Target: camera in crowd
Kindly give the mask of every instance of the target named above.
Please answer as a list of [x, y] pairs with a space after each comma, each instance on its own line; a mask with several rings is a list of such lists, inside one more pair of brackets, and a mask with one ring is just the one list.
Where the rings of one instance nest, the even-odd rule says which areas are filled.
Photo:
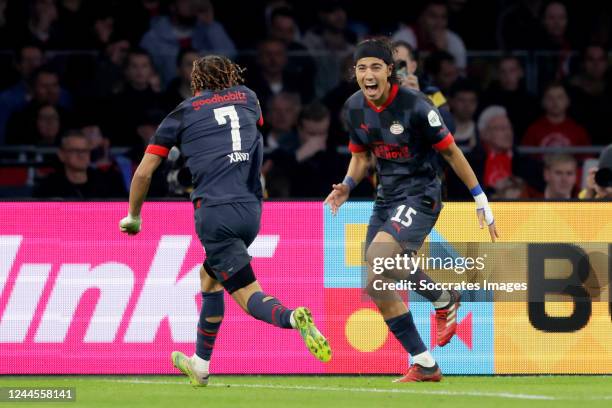
[[612, 144], [606, 147], [602, 152], [599, 159], [599, 167], [595, 175], [595, 183], [599, 186], [603, 188], [612, 187]]
[[595, 181], [599, 186], [604, 188], [611, 187], [612, 187], [612, 168], [600, 168], [595, 174]]

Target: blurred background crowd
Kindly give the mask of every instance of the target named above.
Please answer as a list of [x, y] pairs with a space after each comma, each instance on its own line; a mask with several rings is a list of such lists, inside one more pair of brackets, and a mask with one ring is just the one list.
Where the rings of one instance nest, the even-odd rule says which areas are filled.
[[[495, 199], [611, 198], [610, 174], [612, 151], [603, 149], [612, 143], [612, 88], [609, 52], [612, 45], [612, 3], [599, 1], [481, 0], [379, 1], [372, 3], [326, 0], [313, 1], [129, 0], [0, 0], [0, 159], [0, 197], [126, 198], [131, 176], [158, 124], [180, 101], [191, 96], [190, 75], [193, 59], [211, 53], [227, 55], [246, 69], [246, 84], [259, 95], [265, 121], [263, 132], [266, 149], [263, 173], [268, 198], [323, 198], [343, 178], [349, 158], [347, 133], [342, 120], [343, 102], [358, 88], [353, 78], [352, 52], [358, 40], [382, 34], [394, 40], [396, 68], [403, 86], [423, 90], [440, 109], [482, 183]], [[179, 152], [174, 152], [154, 177], [150, 197], [182, 197], [189, 193], [190, 178]], [[469, 198], [469, 191], [447, 170], [444, 192], [449, 200]], [[355, 190], [355, 196], [372, 197], [375, 177]]]

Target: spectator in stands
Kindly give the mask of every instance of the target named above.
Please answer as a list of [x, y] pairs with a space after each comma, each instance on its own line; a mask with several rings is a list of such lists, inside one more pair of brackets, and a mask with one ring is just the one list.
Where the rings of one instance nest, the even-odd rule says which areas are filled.
[[6, 143], [9, 144], [25, 144], [36, 143], [36, 137], [32, 137], [38, 133], [36, 128], [38, 120], [39, 112], [44, 105], [52, 105], [60, 117], [60, 122], [65, 125], [70, 123], [70, 112], [66, 109], [68, 96], [62, 93], [58, 75], [52, 70], [46, 67], [42, 67], [33, 75], [32, 84], [32, 92], [31, 101], [20, 110], [12, 114], [8, 121]]
[[345, 57], [353, 52], [356, 38], [348, 29], [347, 22], [347, 13], [341, 2], [332, 0], [324, 1], [319, 3], [318, 14], [318, 24], [304, 34], [303, 42], [314, 57], [317, 69], [315, 82], [316, 96], [321, 98], [341, 81], [342, 69], [342, 62]]
[[91, 152], [90, 151], [91, 166], [98, 171], [110, 182], [114, 184], [122, 184], [126, 192], [129, 190], [132, 173], [132, 162], [125, 156], [111, 154], [111, 148], [110, 140], [102, 132], [99, 126], [95, 124], [87, 124], [81, 128], [82, 133], [86, 136], [89, 141]]
[[478, 107], [478, 91], [476, 87], [466, 80], [459, 80], [450, 88], [449, 97], [449, 104], [453, 117], [455, 126], [455, 130], [453, 134], [456, 144], [461, 147], [472, 148], [476, 145], [478, 138], [477, 128], [475, 123], [474, 116]]
[[542, 43], [537, 44], [538, 48], [554, 50], [558, 51], [565, 50], [571, 50], [571, 45], [567, 37], [568, 17], [567, 9], [564, 3], [560, 1], [550, 1], [544, 7], [541, 20], [544, 36], [545, 37], [537, 39]]
[[[36, 70], [40, 68], [44, 61], [44, 57], [42, 51], [39, 47], [32, 45], [27, 45], [20, 48], [16, 55], [15, 68], [19, 75], [18, 82], [4, 90], [0, 94], [0, 146], [4, 141], [7, 122], [9, 118], [13, 113], [22, 109], [27, 105], [28, 101], [31, 97], [31, 88], [30, 83], [32, 75]], [[68, 96], [64, 93], [64, 99]]]
[[[327, 149], [327, 141], [329, 133], [330, 119], [329, 110], [319, 102], [314, 102], [302, 108], [298, 120], [299, 147], [295, 152], [288, 152], [278, 148], [271, 156], [273, 166], [267, 174], [266, 183], [270, 197], [288, 194], [292, 197], [323, 197], [327, 194], [330, 185], [344, 174], [346, 162], [334, 149]], [[285, 188], [285, 191], [278, 191], [278, 183]]]
[[163, 84], [168, 84], [176, 75], [176, 59], [181, 49], [192, 48], [201, 53], [208, 53], [221, 54], [233, 58], [236, 53], [235, 47], [233, 42], [226, 32], [222, 24], [215, 20], [213, 6], [210, 0], [173, 0], [170, 5], [170, 16], [163, 16], [152, 21], [150, 30], [142, 37], [141, 46], [151, 54], [154, 62], [161, 76]]
[[610, 120], [612, 116], [612, 88], [608, 77], [609, 73], [609, 64], [607, 50], [599, 45], [592, 44], [586, 47], [582, 54], [581, 72], [570, 80], [571, 85], [570, 92], [572, 101], [571, 112], [578, 122], [585, 126], [595, 145], [604, 145], [609, 142]]
[[439, 88], [444, 95], [448, 95], [451, 86], [459, 77], [459, 70], [452, 55], [444, 51], [436, 51], [429, 55], [425, 62], [425, 72], [431, 80], [433, 85]]
[[55, 146], [59, 140], [59, 136], [62, 129], [61, 119], [59, 113], [53, 105], [41, 105], [37, 112], [35, 126], [35, 132], [27, 136], [27, 137], [22, 144], [45, 146]]
[[418, 59], [416, 56], [416, 51], [413, 46], [404, 41], [399, 40], [393, 42], [393, 52], [394, 68], [396, 72], [400, 86], [410, 89], [421, 90], [419, 79], [417, 75]]
[[586, 188], [579, 194], [579, 199], [603, 199], [612, 200], [612, 144], [610, 144], [600, 154], [598, 166], [591, 168], [588, 175]]
[[112, 43], [120, 39], [121, 35], [118, 30], [116, 18], [109, 7], [107, 7], [98, 9], [93, 17], [91, 25], [88, 29], [91, 38], [88, 40], [91, 48], [103, 51]]
[[104, 175], [90, 167], [90, 154], [91, 150], [89, 140], [80, 130], [72, 130], [62, 137], [61, 144], [58, 154], [59, 159], [62, 165], [57, 171], [41, 181], [36, 186], [33, 193], [34, 197], [47, 198], [73, 198], [82, 199], [97, 198], [126, 197], [127, 193], [122, 183], [115, 183], [111, 180], [106, 179]]
[[[480, 143], [470, 152], [466, 156], [483, 187], [492, 193], [505, 185], [501, 182], [513, 176], [522, 178], [532, 187], [538, 189], [542, 188], [541, 176], [542, 172], [538, 163], [518, 155], [514, 148], [514, 134], [506, 110], [502, 106], [494, 105], [486, 108], [480, 115], [477, 122], [478, 131], [480, 136]], [[470, 197], [462, 188], [460, 181], [452, 171], [447, 173], [447, 188], [449, 198], [461, 199]]]
[[400, 86], [410, 89], [421, 91], [426, 94], [435, 106], [439, 109], [444, 121], [451, 133], [455, 133], [455, 126], [453, 117], [450, 112], [446, 98], [437, 86], [434, 86], [428, 78], [421, 78], [417, 77], [418, 62], [417, 51], [409, 44], [403, 41], [395, 41], [393, 44], [393, 49], [394, 67]]
[[516, 135], [523, 135], [530, 124], [537, 118], [539, 107], [535, 96], [527, 91], [524, 82], [524, 71], [520, 60], [515, 56], [508, 55], [501, 58], [497, 65], [497, 78], [491, 85], [485, 94], [483, 104], [484, 106], [493, 105], [499, 105], [505, 107]]
[[544, 7], [541, 19], [542, 25], [542, 34], [535, 38], [535, 42], [536, 48], [540, 50], [553, 51], [556, 55], [541, 57], [538, 60], [538, 77], [541, 83], [547, 83], [553, 80], [560, 80], [567, 76], [569, 72], [569, 64], [572, 52], [572, 45], [567, 37], [568, 15], [566, 7], [561, 1], [551, 1]]
[[96, 64], [96, 68], [94, 76], [95, 80], [93, 85], [94, 89], [92, 92], [99, 100], [108, 97], [119, 90], [123, 81], [126, 62], [130, 49], [130, 44], [126, 39], [118, 38], [116, 40], [112, 40], [105, 46], [102, 54], [99, 58]]
[[494, 188], [498, 182], [513, 175], [513, 157], [514, 137], [512, 128], [506, 111], [503, 107], [497, 106], [490, 106], [483, 111], [478, 120], [478, 130], [480, 134], [483, 149], [486, 156], [481, 170], [482, 178], [479, 178], [487, 188]]
[[185, 99], [192, 97], [193, 95], [191, 88], [191, 74], [193, 67], [193, 63], [198, 56], [198, 53], [192, 49], [181, 50], [177, 58], [177, 69], [178, 75], [175, 79], [171, 81], [166, 91], [164, 96], [166, 108], [170, 111], [172, 110]]
[[540, 19], [540, 15], [544, 0], [520, 0], [516, 1], [508, 2], [505, 7], [498, 16], [497, 32], [497, 36], [499, 48], [506, 50], [520, 50], [533, 49], [535, 45], [534, 39], [541, 35]]
[[542, 104], [544, 111], [544, 115], [530, 126], [524, 136], [521, 145], [534, 146], [558, 147], [573, 146], [589, 146], [591, 142], [586, 130], [567, 115], [570, 101], [564, 85], [556, 82], [550, 84], [545, 88], [542, 100]]
[[300, 96], [294, 93], [282, 92], [271, 97], [266, 117], [266, 124], [269, 128], [265, 138], [265, 143], [268, 148], [273, 149], [280, 148], [289, 151], [295, 151], [299, 142], [296, 131], [297, 120], [301, 107]]
[[312, 83], [309, 83], [287, 70], [287, 54], [284, 42], [272, 38], [268, 38], [259, 43], [257, 50], [257, 69], [250, 70], [247, 82], [248, 86], [255, 91], [258, 96], [264, 112], [268, 110], [268, 102], [272, 96], [283, 91], [293, 93], [298, 93], [303, 101], [310, 101], [313, 96], [313, 90]]
[[498, 182], [495, 189], [495, 192], [492, 196], [492, 198], [498, 200], [502, 199], [507, 200], [516, 200], [534, 198], [536, 198], [529, 195], [531, 190], [522, 178], [514, 176], [511, 176]]
[[[138, 118], [136, 130], [138, 137], [136, 144], [130, 150], [127, 154], [132, 163], [132, 168], [131, 175], [136, 169], [137, 165], [141, 162], [145, 152], [146, 146], [148, 145], [151, 138], [155, 133], [157, 128], [168, 112], [161, 110], [152, 109], [144, 112]], [[164, 165], [159, 167], [153, 174], [149, 191], [148, 196], [153, 197], [164, 197], [168, 196], [168, 182], [166, 178], [166, 166]]]
[[553, 154], [544, 156], [544, 171], [543, 176], [546, 184], [542, 198], [547, 199], [568, 199], [576, 197], [577, 161], [573, 156], [565, 154]]
[[290, 3], [286, 0], [263, 0], [264, 8], [263, 13], [266, 26], [269, 27], [271, 23], [271, 18], [272, 14], [276, 9], [281, 8], [291, 8]]
[[92, 3], [81, 0], [62, 0], [58, 2], [58, 18], [57, 25], [58, 33], [61, 39], [62, 48], [71, 49], [71, 50], [89, 48], [93, 45], [90, 37], [85, 34], [91, 30], [92, 24], [92, 11], [90, 8]]
[[58, 11], [54, 0], [32, 0], [28, 8], [29, 13], [27, 22], [24, 26], [17, 27], [16, 37], [15, 39], [17, 44], [34, 44], [42, 48], [50, 49], [57, 48], [61, 48], [60, 40], [57, 28]]
[[121, 13], [115, 13], [115, 19], [117, 24], [117, 28], [127, 35], [126, 39], [132, 44], [139, 44], [143, 36], [150, 28], [155, 20], [160, 19], [164, 6], [162, 0], [137, 0], [128, 2], [121, 2]]
[[360, 89], [354, 78], [354, 61], [352, 55], [347, 55], [344, 59], [342, 66], [343, 73], [341, 82], [334, 88], [323, 98], [323, 102], [330, 111], [331, 120], [328, 144], [330, 148], [341, 146], [347, 147], [348, 143], [348, 132], [343, 121], [343, 111], [346, 100], [354, 93]]
[[156, 109], [152, 109], [142, 113], [137, 119], [137, 128], [138, 142], [130, 151], [128, 155], [134, 164], [137, 165], [141, 160], [152, 136], [155, 134], [157, 128], [166, 115], [165, 111]]
[[289, 56], [288, 57], [287, 71], [301, 77], [305, 81], [309, 83], [314, 83], [316, 68], [314, 61], [309, 54], [308, 50], [299, 40], [299, 31], [292, 8], [286, 7], [276, 7], [271, 13], [268, 32], [270, 38], [278, 39], [284, 42]]
[[112, 144], [118, 146], [134, 146], [138, 140], [136, 133], [137, 122], [139, 117], [143, 116], [145, 112], [154, 109], [163, 109], [163, 99], [159, 91], [159, 79], [154, 70], [150, 56], [144, 50], [133, 50], [128, 54], [124, 74], [125, 81], [121, 90], [111, 100], [111, 104], [108, 108], [112, 114], [107, 116], [108, 121], [105, 129], [112, 129], [111, 138]]
[[406, 25], [401, 26], [399, 30], [395, 32], [392, 38], [395, 41], [399, 40], [410, 44], [415, 50], [432, 52], [437, 51], [445, 51], [452, 55], [459, 69], [464, 70], [467, 64], [466, 50], [462, 39], [455, 33], [448, 29], [448, 9], [447, 2], [442, 0], [431, 0], [426, 2], [418, 14], [416, 25], [412, 26]]

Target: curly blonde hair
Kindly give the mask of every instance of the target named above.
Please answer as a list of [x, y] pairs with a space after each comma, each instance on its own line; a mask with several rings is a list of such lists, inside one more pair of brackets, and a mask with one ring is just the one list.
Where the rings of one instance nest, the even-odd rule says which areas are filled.
[[217, 55], [210, 55], [199, 58], [194, 61], [191, 76], [191, 89], [194, 94], [200, 91], [206, 90], [215, 91], [220, 91], [244, 83], [243, 74], [245, 70], [237, 64], [226, 57]]

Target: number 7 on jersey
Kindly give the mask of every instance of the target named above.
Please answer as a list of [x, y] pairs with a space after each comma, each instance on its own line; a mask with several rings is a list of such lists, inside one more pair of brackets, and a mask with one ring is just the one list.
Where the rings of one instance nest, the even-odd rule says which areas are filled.
[[227, 123], [226, 117], [229, 117], [230, 121], [232, 141], [232, 151], [241, 151], [241, 143], [240, 128], [239, 117], [234, 104], [227, 106], [221, 107], [213, 110], [215, 118], [220, 126]]

